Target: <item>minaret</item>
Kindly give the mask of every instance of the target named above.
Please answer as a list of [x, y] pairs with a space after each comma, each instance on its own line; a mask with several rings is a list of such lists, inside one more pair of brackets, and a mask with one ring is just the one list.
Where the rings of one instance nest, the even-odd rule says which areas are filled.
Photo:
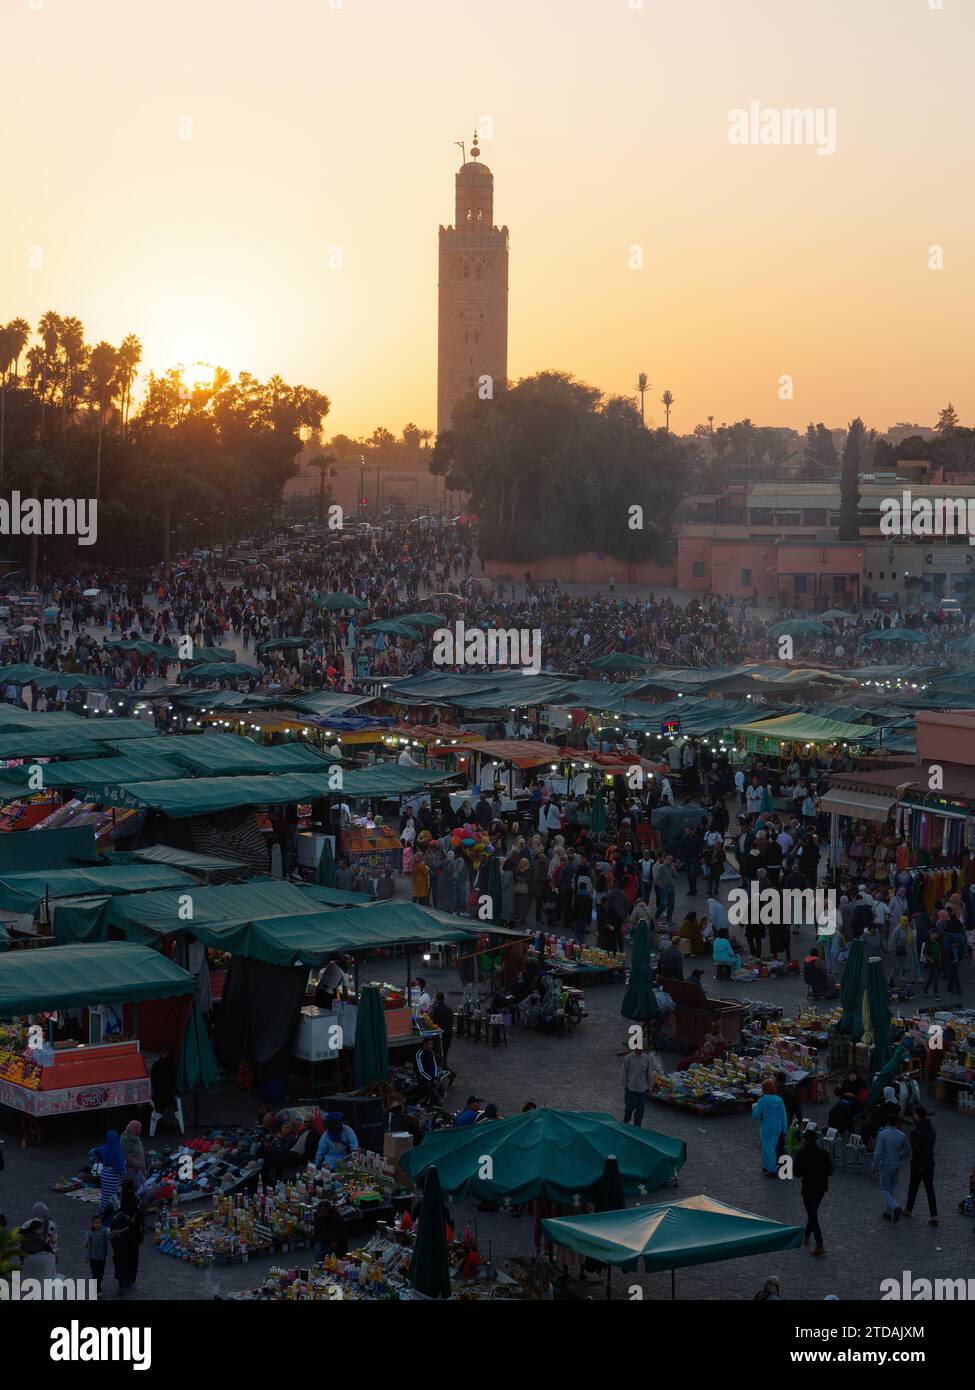
[[493, 174], [480, 160], [476, 132], [474, 143], [455, 179], [455, 224], [439, 230], [438, 433], [449, 428], [455, 403], [465, 395], [480, 396], [503, 389], [507, 378], [508, 228], [493, 225]]

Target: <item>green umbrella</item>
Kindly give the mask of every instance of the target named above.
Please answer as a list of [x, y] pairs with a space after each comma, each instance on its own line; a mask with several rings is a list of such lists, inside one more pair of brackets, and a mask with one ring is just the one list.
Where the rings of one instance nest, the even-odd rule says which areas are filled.
[[392, 620], [382, 620], [367, 625], [362, 628], [363, 634], [376, 634], [380, 633], [417, 640], [420, 635], [419, 631], [403, 622]]
[[4, 685], [16, 685], [20, 686], [30, 684], [37, 680], [45, 683], [51, 674], [49, 670], [27, 663], [16, 663], [12, 665], [0, 668], [0, 682]]
[[836, 1032], [850, 1036], [855, 1042], [861, 1038], [863, 1031], [862, 1011], [867, 969], [865, 950], [862, 937], [854, 939], [850, 945], [841, 983], [840, 998], [844, 1011], [836, 1027]]
[[854, 615], [843, 610], [831, 609], [821, 615], [822, 621], [827, 622], [843, 621], [852, 619]]
[[782, 620], [768, 628], [768, 635], [775, 638], [785, 635], [796, 636], [817, 636], [828, 635], [830, 630], [824, 623], [810, 619], [800, 618]]
[[423, 1189], [422, 1207], [414, 1245], [410, 1270], [410, 1286], [428, 1299], [449, 1299], [451, 1295], [449, 1256], [445, 1227], [442, 1190], [436, 1166], [427, 1168]]
[[334, 887], [335, 867], [334, 855], [332, 851], [330, 838], [326, 836], [323, 840], [322, 849], [317, 862], [315, 881], [317, 885], [327, 887]]
[[191, 661], [196, 663], [207, 662], [217, 662], [230, 663], [238, 661], [237, 654], [233, 650], [224, 648], [205, 646], [194, 646]]
[[911, 1055], [911, 1045], [909, 1041], [902, 1041], [894, 1048], [892, 1056], [885, 1066], [879, 1071], [868, 1094], [867, 1105], [872, 1105], [879, 1101], [885, 1087], [891, 1084], [894, 1078], [900, 1071]]
[[314, 639], [310, 637], [282, 637], [259, 643], [255, 650], [258, 655], [275, 650], [297, 649], [306, 647], [312, 644]]
[[361, 1089], [386, 1080], [389, 1073], [389, 1062], [387, 1033], [381, 996], [377, 986], [364, 986], [361, 992], [356, 1019], [355, 1064], [356, 1089]]
[[872, 1046], [871, 1061], [871, 1071], [881, 1070], [889, 1060], [893, 1051], [893, 1043], [887, 978], [882, 959], [874, 957], [869, 959], [867, 965], [863, 1016], [864, 1020], [863, 1043]]
[[440, 626], [447, 621], [445, 616], [430, 612], [420, 612], [408, 614], [398, 615], [396, 621], [402, 623], [415, 626], [424, 626], [435, 627]]
[[928, 639], [926, 635], [915, 630], [896, 628], [873, 630], [863, 635], [860, 639], [860, 645], [880, 641], [888, 642], [901, 641], [916, 644], [926, 643]]
[[606, 831], [607, 819], [605, 797], [601, 784], [595, 795], [592, 807], [591, 820], [591, 832], [598, 833]]
[[344, 592], [339, 592], [333, 594], [317, 596], [314, 600], [317, 606], [331, 611], [342, 610], [363, 610], [368, 608], [368, 604], [355, 596]]
[[641, 1260], [647, 1273], [728, 1260], [755, 1254], [800, 1248], [803, 1236], [803, 1226], [783, 1224], [730, 1206], [700, 1194], [670, 1203], [545, 1220], [541, 1224], [548, 1238], [587, 1257], [631, 1270], [637, 1269]]
[[950, 641], [946, 645], [949, 651], [956, 652], [967, 655], [975, 654], [975, 633], [965, 638]]
[[643, 1023], [659, 1017], [659, 1010], [653, 986], [653, 974], [651, 960], [651, 943], [649, 926], [644, 919], [637, 923], [633, 939], [630, 971], [628, 983], [621, 1005], [621, 1016]]
[[190, 680], [195, 681], [238, 679], [257, 677], [260, 673], [257, 668], [238, 662], [215, 662], [191, 666], [186, 674]]
[[220, 1080], [220, 1073], [197, 1000], [194, 998], [180, 1052], [177, 1073], [176, 1091], [181, 1094], [215, 1089]]
[[626, 652], [615, 652], [594, 659], [590, 664], [593, 669], [614, 673], [643, 670], [653, 666], [654, 662], [649, 658]]
[[605, 1113], [540, 1108], [497, 1121], [459, 1129], [436, 1131], [424, 1137], [423, 1144], [404, 1155], [400, 1163], [415, 1182], [435, 1163], [446, 1191], [459, 1199], [470, 1197], [497, 1204], [507, 1198], [516, 1205], [543, 1196], [564, 1205], [579, 1207], [593, 1195], [604, 1173], [607, 1156], [616, 1155], [625, 1193], [645, 1195], [673, 1177], [686, 1161], [686, 1146], [683, 1141], [633, 1125], [626, 1125]]

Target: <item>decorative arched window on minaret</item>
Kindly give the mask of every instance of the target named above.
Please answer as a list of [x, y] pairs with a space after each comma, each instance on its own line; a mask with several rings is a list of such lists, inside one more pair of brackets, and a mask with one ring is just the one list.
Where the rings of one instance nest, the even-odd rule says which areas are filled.
[[[508, 229], [494, 227], [494, 178], [489, 168], [481, 162], [477, 136], [455, 179], [455, 224], [439, 230], [438, 434], [449, 427], [457, 400], [474, 392], [476, 398], [490, 400], [507, 382]], [[491, 391], [481, 391], [485, 379], [490, 379]]]

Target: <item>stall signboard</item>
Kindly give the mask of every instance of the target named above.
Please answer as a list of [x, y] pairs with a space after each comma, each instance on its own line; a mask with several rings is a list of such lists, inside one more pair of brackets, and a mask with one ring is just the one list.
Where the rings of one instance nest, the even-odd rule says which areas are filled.
[[662, 720], [660, 732], [664, 736], [677, 737], [681, 736], [682, 730], [680, 718], [676, 716], [668, 718]]
[[0, 1079], [0, 1102], [14, 1110], [36, 1116], [61, 1115], [124, 1106], [148, 1104], [151, 1098], [149, 1077], [103, 1083], [86, 1084], [76, 1087], [48, 1091], [34, 1090]]

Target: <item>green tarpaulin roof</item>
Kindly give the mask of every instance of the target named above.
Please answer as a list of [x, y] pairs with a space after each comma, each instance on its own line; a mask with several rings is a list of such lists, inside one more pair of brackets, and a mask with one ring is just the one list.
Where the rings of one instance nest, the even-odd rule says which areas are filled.
[[651, 658], [628, 652], [615, 652], [595, 659], [590, 663], [593, 669], [602, 670], [614, 673], [627, 671], [644, 670], [653, 667], [654, 663]]
[[599, 1262], [634, 1270], [641, 1261], [648, 1272], [712, 1263], [774, 1251], [798, 1248], [802, 1244], [803, 1226], [787, 1225], [727, 1205], [702, 1194], [663, 1204], [542, 1220], [543, 1232], [556, 1243]]
[[186, 673], [187, 678], [192, 681], [203, 680], [227, 680], [232, 679], [255, 678], [260, 674], [258, 668], [239, 662], [211, 662], [190, 666]]
[[799, 713], [794, 713], [758, 721], [735, 723], [730, 727], [736, 732], [766, 738], [816, 743], [857, 742], [873, 733], [875, 728], [869, 725], [849, 724], [836, 720]]
[[32, 832], [0, 833], [0, 876], [7, 872], [24, 872], [53, 869], [90, 860], [101, 862], [97, 854], [94, 830], [90, 825]]
[[129, 1003], [196, 993], [197, 979], [154, 950], [129, 942], [107, 942], [94, 944], [77, 944], [44, 949], [6, 952], [0, 959], [0, 1017], [9, 1018], [35, 1012], [112, 1003]]
[[325, 718], [329, 715], [341, 716], [371, 702], [375, 697], [369, 696], [356, 696], [323, 691], [318, 693], [306, 695], [293, 699], [282, 696], [279, 702], [281, 706]]
[[642, 716], [621, 718], [620, 725], [630, 729], [654, 733], [659, 732], [662, 721], [676, 718], [680, 720], [682, 732], [688, 735], [700, 735], [714, 733], [734, 726], [734, 722], [754, 719], [755, 705], [745, 700], [714, 699], [698, 696], [688, 696], [654, 705], [642, 705]]
[[12, 726], [0, 729], [0, 759], [54, 757], [98, 757], [104, 747], [98, 742], [85, 736], [84, 732], [76, 732], [41, 726], [27, 728]]
[[292, 771], [323, 771], [335, 760], [330, 754], [322, 754], [309, 745], [298, 742], [263, 747], [244, 736], [227, 733], [217, 733], [173, 739], [168, 750], [172, 759], [199, 774], [224, 775], [252, 772], [256, 774]]
[[189, 872], [210, 873], [225, 871], [233, 873], [244, 871], [249, 875], [252, 871], [249, 861], [239, 860], [161, 845], [157, 845], [131, 852], [133, 862], [144, 863], [163, 864]]
[[130, 864], [99, 867], [69, 867], [44, 871], [6, 872], [0, 880], [0, 907], [17, 912], [33, 912], [44, 897], [59, 898], [107, 894], [111, 895], [139, 893], [162, 888], [196, 888], [197, 881], [179, 870], [166, 865]]
[[[192, 894], [192, 920], [180, 915], [182, 894], [168, 893], [142, 895], [125, 903], [117, 899], [108, 906], [105, 922], [142, 939], [189, 930], [206, 945], [281, 966], [322, 964], [342, 950], [361, 951], [425, 943], [433, 940], [472, 941], [477, 933], [457, 927], [447, 927], [415, 904], [382, 903], [339, 910], [347, 899], [363, 904], [364, 896], [311, 885], [301, 887], [277, 880], [253, 881], [247, 884], [196, 889]], [[55, 927], [60, 936], [60, 911], [55, 913]]]
[[293, 773], [254, 776], [162, 779], [155, 781], [128, 782], [108, 788], [93, 785], [82, 790], [83, 798], [138, 809], [154, 808], [169, 816], [178, 818], [213, 814], [235, 807], [274, 805], [309, 800], [330, 794], [328, 772], [320, 774]]
[[[109, 789], [128, 782], [153, 780], [177, 776], [179, 770], [167, 741], [165, 745], [136, 746], [119, 755], [67, 760], [42, 766], [43, 787], [60, 789], [74, 787]], [[29, 791], [30, 765], [0, 771], [0, 796], [9, 798], [22, 795]]]

